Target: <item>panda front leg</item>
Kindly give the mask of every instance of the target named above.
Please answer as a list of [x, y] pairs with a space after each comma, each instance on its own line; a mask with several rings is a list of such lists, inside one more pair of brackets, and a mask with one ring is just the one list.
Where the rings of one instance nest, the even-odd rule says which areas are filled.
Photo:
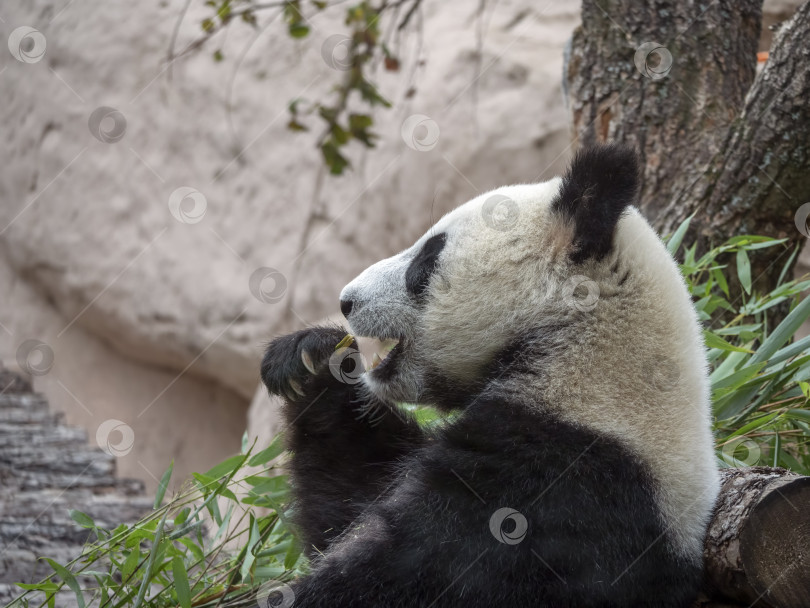
[[416, 422], [405, 413], [364, 393], [354, 370], [345, 368], [359, 364], [359, 352], [353, 340], [340, 351], [335, 350], [346, 335], [345, 329], [336, 326], [308, 328], [276, 339], [268, 346], [262, 364], [262, 379], [270, 392], [284, 397], [283, 415], [287, 426], [286, 439], [292, 454], [290, 467], [296, 510], [295, 520], [309, 556], [324, 551], [332, 539], [339, 535], [372, 502], [385, 490], [399, 461], [424, 441], [424, 435]]

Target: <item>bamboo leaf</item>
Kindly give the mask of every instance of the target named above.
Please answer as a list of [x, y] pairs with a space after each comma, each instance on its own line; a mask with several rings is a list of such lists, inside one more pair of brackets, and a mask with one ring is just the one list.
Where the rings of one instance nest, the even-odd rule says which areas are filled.
[[738, 277], [743, 288], [747, 294], [751, 294], [751, 270], [750, 261], [744, 248], [737, 251], [737, 269]]
[[727, 356], [713, 371], [710, 376], [710, 383], [713, 384], [719, 380], [734, 372], [740, 363], [747, 359], [747, 353], [739, 352], [730, 352]]
[[255, 559], [255, 554], [254, 552], [259, 548], [255, 546], [260, 537], [258, 527], [254, 516], [251, 512], [250, 517], [250, 534], [248, 542], [245, 548], [246, 549], [244, 557], [240, 570], [240, 574], [243, 581], [249, 580], [249, 576]]
[[781, 450], [781, 438], [778, 432], [774, 434], [774, 449], [773, 447], [774, 455], [773, 460], [772, 467], [778, 467], [779, 458], [779, 454]]
[[801, 245], [797, 244], [793, 251], [784, 265], [781, 271], [777, 281], [777, 285], [781, 285], [788, 271], [792, 266], [793, 262], [801, 249]]
[[120, 569], [124, 581], [128, 580], [135, 571], [140, 559], [140, 549], [139, 544], [130, 551]]
[[175, 556], [172, 560], [172, 570], [174, 581], [174, 585], [181, 608], [191, 608], [191, 596], [187, 573], [183, 560], [179, 556]]
[[297, 562], [302, 553], [302, 547], [301, 543], [297, 542], [293, 542], [290, 546], [284, 560], [284, 566], [286, 570], [292, 570]]
[[790, 409], [785, 412], [784, 416], [789, 419], [797, 420], [806, 422], [810, 422], [810, 411], [801, 409]]
[[776, 418], [781, 415], [781, 412], [774, 412], [774, 413], [763, 416], [741, 427], [727, 436], [726, 441], [738, 436], [744, 435], [754, 430], [761, 428], [771, 422]]
[[228, 475], [238, 468], [247, 460], [247, 456], [239, 454], [231, 457], [213, 467], [205, 473], [205, 476], [209, 478], [218, 479], [227, 475]]
[[766, 363], [763, 362], [746, 366], [735, 372], [715, 381], [712, 386], [713, 390], [728, 388], [735, 389], [741, 386], [753, 378], [765, 367]]
[[705, 329], [703, 333], [706, 347], [709, 348], [715, 348], [727, 351], [739, 352], [752, 354], [755, 352], [742, 347], [735, 346], [727, 342], [715, 334]]
[[162, 503], [164, 497], [173, 471], [174, 461], [172, 460], [169, 466], [162, 476], [160, 480], [158, 488], [153, 505], [153, 509], [158, 509]]
[[810, 298], [805, 298], [795, 307], [771, 334], [761, 345], [757, 350], [756, 354], [752, 357], [751, 362], [753, 363], [769, 359], [782, 346], [793, 336], [804, 321], [810, 318]]
[[728, 297], [730, 296], [730, 293], [727, 281], [721, 269], [716, 268], [712, 270], [712, 275], [720, 287], [724, 294]]
[[85, 608], [86, 605], [84, 599], [80, 586], [74, 575], [68, 569], [49, 558], [43, 558], [49, 563], [56, 573], [73, 592], [74, 592], [79, 608]]
[[789, 345], [784, 347], [775, 353], [769, 359], [769, 365], [780, 363], [802, 353], [810, 348], [810, 336], [806, 337], [796, 341]]
[[712, 331], [718, 335], [738, 335], [744, 332], [756, 332], [762, 327], [762, 323], [757, 323], [753, 324], [744, 324], [722, 328]]
[[90, 516], [85, 513], [75, 509], [71, 509], [69, 512], [70, 517], [78, 524], [83, 528], [94, 529], [96, 526], [94, 520]]
[[694, 213], [682, 222], [667, 242], [667, 251], [674, 257], [680, 246], [689, 227], [691, 220], [694, 216]]
[[279, 433], [271, 442], [269, 446], [252, 457], [248, 464], [253, 467], [263, 465], [277, 457], [284, 451], [285, 447], [282, 433]]
[[146, 566], [144, 571], [144, 575], [133, 608], [139, 608], [143, 602], [146, 592], [151, 584], [152, 571], [157, 555], [159, 551], [163, 528], [168, 514], [168, 508], [164, 513], [159, 523], [155, 533], [154, 543], [150, 551]]

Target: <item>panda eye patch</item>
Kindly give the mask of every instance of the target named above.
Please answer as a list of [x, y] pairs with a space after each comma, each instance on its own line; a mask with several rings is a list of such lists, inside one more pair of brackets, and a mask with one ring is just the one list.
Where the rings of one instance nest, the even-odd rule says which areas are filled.
[[422, 298], [429, 284], [431, 278], [437, 267], [439, 255], [445, 246], [447, 237], [446, 233], [441, 233], [430, 238], [426, 241], [422, 248], [412, 261], [406, 271], [405, 277], [406, 289], [414, 296], [418, 299]]

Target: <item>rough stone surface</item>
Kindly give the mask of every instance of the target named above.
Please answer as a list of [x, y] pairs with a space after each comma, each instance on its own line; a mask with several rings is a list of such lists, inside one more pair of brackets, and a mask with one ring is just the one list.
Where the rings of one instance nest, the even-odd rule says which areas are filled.
[[[25, 64], [0, 48], [0, 119], [6, 126], [0, 156], [0, 261], [9, 295], [0, 304], [0, 359], [13, 363], [20, 345], [30, 338], [45, 341], [55, 354], [54, 370], [34, 381], [69, 418], [93, 432], [106, 417], [124, 420], [141, 440], [132, 455], [158, 478], [172, 454], [182, 467], [196, 455], [192, 440], [212, 452], [237, 450], [247, 404], [255, 391], [260, 350], [267, 338], [335, 312], [338, 290], [363, 267], [410, 244], [436, 217], [476, 193], [509, 182], [533, 181], [558, 173], [566, 161], [570, 141], [560, 91], [562, 49], [578, 19], [578, 0], [538, 5], [527, 0], [504, 1], [476, 16], [477, 4], [426, 2], [414, 25], [422, 30], [401, 38], [402, 73], [379, 75], [380, 90], [395, 103], [395, 109], [376, 112], [381, 145], [371, 153], [353, 149], [354, 173], [339, 179], [320, 175], [322, 161], [313, 146], [318, 131], [299, 136], [286, 131], [286, 105], [293, 97], [324, 98], [341, 74], [328, 67], [321, 56], [322, 41], [340, 31], [341, 19], [326, 15], [313, 20], [311, 38], [297, 43], [281, 33], [279, 23], [256, 32], [241, 24], [209, 41], [200, 52], [166, 63], [170, 40], [185, 1], [174, 0], [142, 6], [126, 1], [55, 3], [50, 0], [11, 0], [0, 7], [0, 38], [5, 42], [20, 25], [38, 29], [48, 42], [41, 61]], [[422, 152], [408, 148], [400, 133], [405, 118], [416, 113], [429, 116], [442, 132], [434, 149]], [[195, 224], [178, 222], [168, 208], [171, 195], [179, 187], [195, 188], [206, 198], [205, 212]], [[260, 267], [278, 268], [288, 284], [281, 300], [265, 304], [250, 293], [249, 278]], [[92, 134], [89, 123], [98, 107], [115, 108], [127, 122], [119, 141], [105, 144]], [[211, 10], [194, 0], [179, 27], [175, 48], [180, 51], [201, 34], [200, 22]], [[136, 462], [125, 472], [155, 482]], [[114, 134], [115, 114], [95, 128]], [[221, 47], [226, 60], [216, 63], [210, 54]], [[188, 198], [180, 210], [194, 212]]]
[[[140, 481], [116, 478], [116, 457], [88, 445], [86, 433], [82, 429], [63, 425], [61, 416], [51, 413], [42, 395], [34, 393], [25, 380], [16, 374], [0, 369], [0, 528], [0, 604], [4, 605], [22, 591], [13, 584], [37, 582], [52, 572], [50, 566], [39, 558], [48, 557], [64, 564], [80, 555], [89, 531], [78, 526], [69, 516], [69, 509], [78, 509], [88, 514], [98, 523], [109, 528], [136, 521], [151, 509], [152, 501], [144, 496], [144, 487]], [[60, 598], [59, 605], [73, 605], [75, 601], [69, 593]]]
[[56, 338], [66, 322], [26, 281], [17, 277], [0, 254], [0, 342], [0, 355], [8, 367], [19, 368], [14, 350], [27, 340], [34, 337], [48, 344], [54, 355], [52, 368], [46, 374], [30, 377], [36, 389], [47, 397], [53, 409], [64, 413], [66, 422], [86, 430], [91, 444], [105, 437], [99, 428], [108, 420], [119, 420], [132, 429], [131, 446], [123, 445], [118, 451], [117, 466], [121, 476], [139, 478], [145, 482], [150, 493], [155, 490], [158, 480], [173, 458], [175, 463], [172, 489], [195, 471], [204, 471], [238, 450], [245, 425], [247, 405], [244, 399], [213, 381], [139, 363], [118, 352], [97, 336], [80, 327]]

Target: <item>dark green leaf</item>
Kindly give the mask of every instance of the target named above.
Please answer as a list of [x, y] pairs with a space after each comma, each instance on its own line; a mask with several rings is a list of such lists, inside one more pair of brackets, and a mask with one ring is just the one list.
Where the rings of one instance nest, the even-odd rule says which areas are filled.
[[302, 23], [295, 23], [289, 25], [289, 34], [294, 38], [303, 38], [307, 36], [310, 30], [309, 26]]
[[132, 574], [135, 572], [136, 568], [140, 561], [140, 555], [141, 557], [139, 546], [136, 546], [130, 551], [120, 569], [124, 581], [129, 580]]
[[175, 589], [181, 608], [191, 608], [191, 595], [187, 573], [183, 560], [179, 557], [174, 557], [172, 561], [172, 571]]
[[154, 542], [149, 554], [141, 584], [139, 588], [137, 598], [132, 608], [138, 608], [143, 602], [146, 593], [152, 581], [152, 574], [153, 568], [157, 555], [161, 553], [160, 544], [163, 530], [168, 513], [168, 508], [164, 513], [155, 532]]
[[49, 558], [43, 558], [49, 563], [56, 573], [73, 592], [76, 598], [79, 608], [84, 608], [86, 606], [82, 592], [78, 582], [73, 574], [68, 569]]
[[160, 480], [153, 505], [153, 509], [158, 509], [162, 503], [173, 471], [174, 462], [172, 460], [169, 466], [162, 476]]
[[767, 360], [795, 334], [798, 329], [810, 316], [810, 298], [804, 298], [788, 315], [762, 344], [758, 349], [751, 362], [755, 362]]
[[215, 479], [219, 479], [230, 474], [237, 469], [247, 460], [246, 455], [239, 455], [233, 456], [218, 464], [205, 473], [206, 477]]
[[345, 169], [349, 166], [349, 162], [339, 151], [336, 145], [332, 141], [328, 141], [321, 145], [322, 153], [327, 166], [330, 168], [330, 173], [334, 175], [341, 175]]
[[256, 454], [249, 460], [249, 466], [254, 467], [264, 465], [279, 456], [285, 450], [283, 434], [279, 433], [271, 442], [269, 446]]
[[737, 253], [737, 271], [740, 282], [747, 294], [751, 294], [751, 270], [750, 261], [746, 252], [744, 249], [740, 249]]
[[718, 348], [722, 350], [747, 353], [751, 353], [754, 351], [732, 345], [713, 333], [708, 331], [703, 332], [705, 344], [707, 348]]
[[301, 543], [297, 542], [292, 542], [285, 556], [284, 562], [284, 566], [286, 570], [292, 570], [298, 561], [298, 560], [302, 553], [302, 547]]
[[256, 545], [260, 539], [259, 530], [254, 516], [251, 512], [250, 517], [250, 524], [249, 526], [250, 534], [246, 548], [245, 556], [240, 569], [241, 577], [243, 581], [249, 580], [251, 569], [255, 560], [255, 553], [260, 549]]
[[675, 255], [678, 250], [689, 227], [691, 220], [694, 216], [694, 214], [692, 214], [682, 222], [667, 242], [667, 249], [671, 255], [675, 256]]
[[72, 508], [69, 512], [70, 517], [78, 524], [82, 527], [92, 529], [96, 527], [94, 520], [88, 515], [82, 512]]

